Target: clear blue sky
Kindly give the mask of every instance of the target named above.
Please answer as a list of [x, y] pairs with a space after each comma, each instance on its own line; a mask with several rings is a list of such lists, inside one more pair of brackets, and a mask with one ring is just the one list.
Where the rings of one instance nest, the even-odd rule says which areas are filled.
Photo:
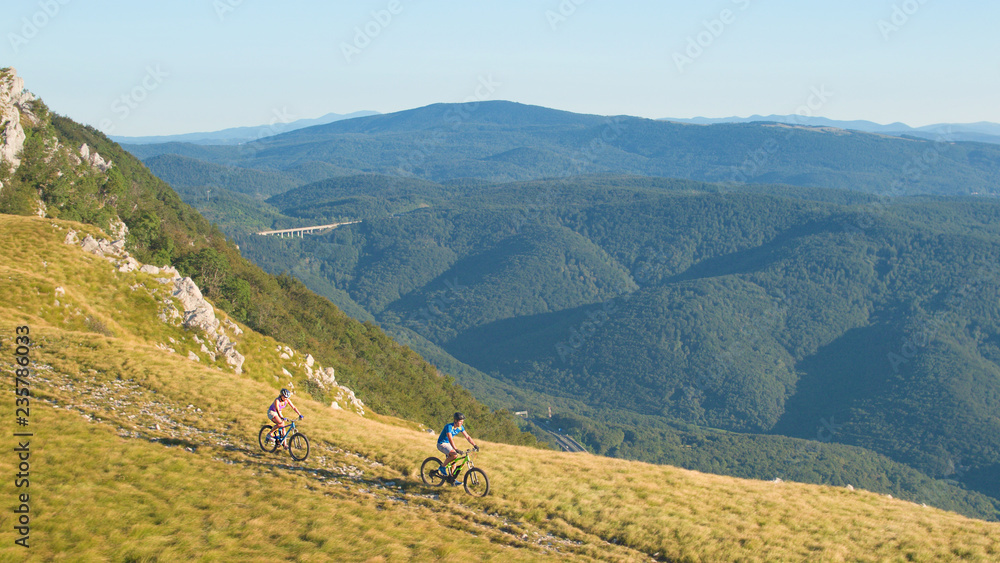
[[[4, 5], [0, 66], [13, 66], [53, 110], [118, 135], [171, 134], [266, 123], [277, 114], [293, 119], [364, 110], [391, 112], [438, 102], [459, 102], [476, 94], [584, 113], [637, 115], [651, 118], [795, 113], [812, 100], [814, 114], [836, 119], [865, 119], [882, 123], [900, 121], [913, 126], [942, 122], [1000, 121], [1000, 32], [1000, 2], [980, 0], [844, 0], [833, 2], [779, 0], [647, 1], [613, 2], [606, 0], [469, 1], [389, 0], [354, 1], [176, 0], [157, 2], [113, 0], [34, 0]], [[825, 101], [810, 93], [825, 90]]]

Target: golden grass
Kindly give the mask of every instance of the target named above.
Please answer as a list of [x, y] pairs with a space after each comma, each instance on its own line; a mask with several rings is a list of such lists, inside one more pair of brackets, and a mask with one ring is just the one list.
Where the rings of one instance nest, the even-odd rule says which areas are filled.
[[[158, 561], [185, 559], [216, 561], [293, 559], [306, 561], [513, 560], [816, 561], [1000, 561], [1000, 526], [862, 491], [737, 479], [642, 463], [487, 443], [476, 461], [491, 477], [491, 495], [476, 500], [460, 490], [423, 487], [417, 474], [421, 459], [435, 454], [434, 437], [405, 421], [377, 416], [365, 418], [299, 397], [296, 402], [307, 416], [301, 427], [314, 446], [307, 462], [294, 463], [286, 453], [264, 454], [256, 447], [257, 432], [275, 390], [265, 371], [280, 366], [271, 340], [248, 332], [242, 342], [260, 373], [243, 377], [154, 348], [167, 335], [179, 342], [191, 335], [143, 315], [155, 309], [125, 275], [109, 272], [110, 264], [62, 244], [51, 220], [0, 217], [0, 245], [31, 239], [42, 254], [23, 253], [0, 264], [0, 337], [7, 343], [16, 324], [29, 323], [37, 343], [31, 424], [39, 434], [32, 442], [32, 548], [26, 551], [8, 541], [0, 546], [0, 560], [75, 560]], [[104, 322], [114, 336], [95, 333], [62, 308], [50, 307], [54, 286], [65, 283], [67, 302]], [[0, 412], [13, 414], [13, 393], [0, 389]], [[0, 490], [7, 505], [15, 498], [9, 475]], [[0, 530], [12, 530], [10, 509], [0, 512]], [[123, 295], [91, 296], [98, 286]], [[48, 257], [47, 270], [37, 257]]]

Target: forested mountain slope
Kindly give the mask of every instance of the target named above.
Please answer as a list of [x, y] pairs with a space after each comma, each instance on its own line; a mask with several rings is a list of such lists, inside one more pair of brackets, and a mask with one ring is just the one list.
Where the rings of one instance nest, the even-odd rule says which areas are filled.
[[897, 137], [831, 128], [768, 123], [741, 123], [694, 125], [621, 116], [609, 117], [577, 114], [509, 102], [493, 101], [474, 104], [439, 104], [390, 114], [364, 117], [303, 129], [237, 146], [200, 146], [187, 144], [133, 145], [127, 147], [171, 183], [187, 184], [184, 171], [149, 160], [154, 156], [175, 154], [217, 164], [287, 174], [285, 182], [300, 176], [302, 169], [337, 169], [340, 175], [372, 172], [393, 175], [410, 175], [439, 182], [461, 178], [479, 178], [495, 181], [513, 181], [601, 173], [631, 174], [689, 179], [733, 184], [766, 183], [842, 188], [886, 195], [996, 193], [1000, 182], [1000, 145]]
[[[368, 176], [324, 181], [271, 198], [270, 205], [317, 221], [350, 215], [364, 222], [305, 239], [238, 238], [244, 252], [267, 267], [327, 283], [395, 332], [410, 331], [475, 369], [516, 388], [577, 401], [592, 407], [744, 433], [797, 437], [860, 446], [939, 478], [949, 478], [993, 496], [1000, 457], [996, 419], [1000, 411], [999, 298], [1000, 204], [990, 199], [882, 198], [842, 192], [775, 187], [733, 191], [719, 185], [630, 177], [588, 177], [499, 185], [457, 182], [435, 186], [396, 178]], [[606, 430], [584, 438], [595, 450], [656, 460], [671, 456], [641, 433]], [[605, 414], [590, 418], [604, 424], [615, 417]]]

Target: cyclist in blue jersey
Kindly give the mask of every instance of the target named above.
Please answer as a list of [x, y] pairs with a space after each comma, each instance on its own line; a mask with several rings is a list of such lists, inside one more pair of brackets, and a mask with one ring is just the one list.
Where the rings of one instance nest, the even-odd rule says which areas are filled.
[[457, 411], [454, 415], [454, 421], [446, 425], [439, 437], [437, 446], [439, 450], [447, 456], [443, 466], [441, 466], [439, 471], [445, 478], [454, 483], [454, 476], [450, 475], [445, 466], [457, 458], [459, 454], [454, 442], [454, 436], [463, 435], [476, 451], [480, 450], [471, 437], [466, 431], [464, 427], [465, 415]]

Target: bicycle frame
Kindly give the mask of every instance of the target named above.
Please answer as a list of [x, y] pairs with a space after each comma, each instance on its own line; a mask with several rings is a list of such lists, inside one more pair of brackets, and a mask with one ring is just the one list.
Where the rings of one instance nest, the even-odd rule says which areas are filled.
[[468, 469], [474, 468], [474, 466], [471, 453], [475, 450], [466, 450], [451, 462], [445, 465], [451, 475], [455, 475], [465, 467], [466, 461], [468, 464]]
[[279, 442], [289, 435], [296, 429], [296, 425], [294, 421], [290, 421], [286, 418], [285, 420], [290, 423], [281, 428], [275, 435], [275, 439]]

